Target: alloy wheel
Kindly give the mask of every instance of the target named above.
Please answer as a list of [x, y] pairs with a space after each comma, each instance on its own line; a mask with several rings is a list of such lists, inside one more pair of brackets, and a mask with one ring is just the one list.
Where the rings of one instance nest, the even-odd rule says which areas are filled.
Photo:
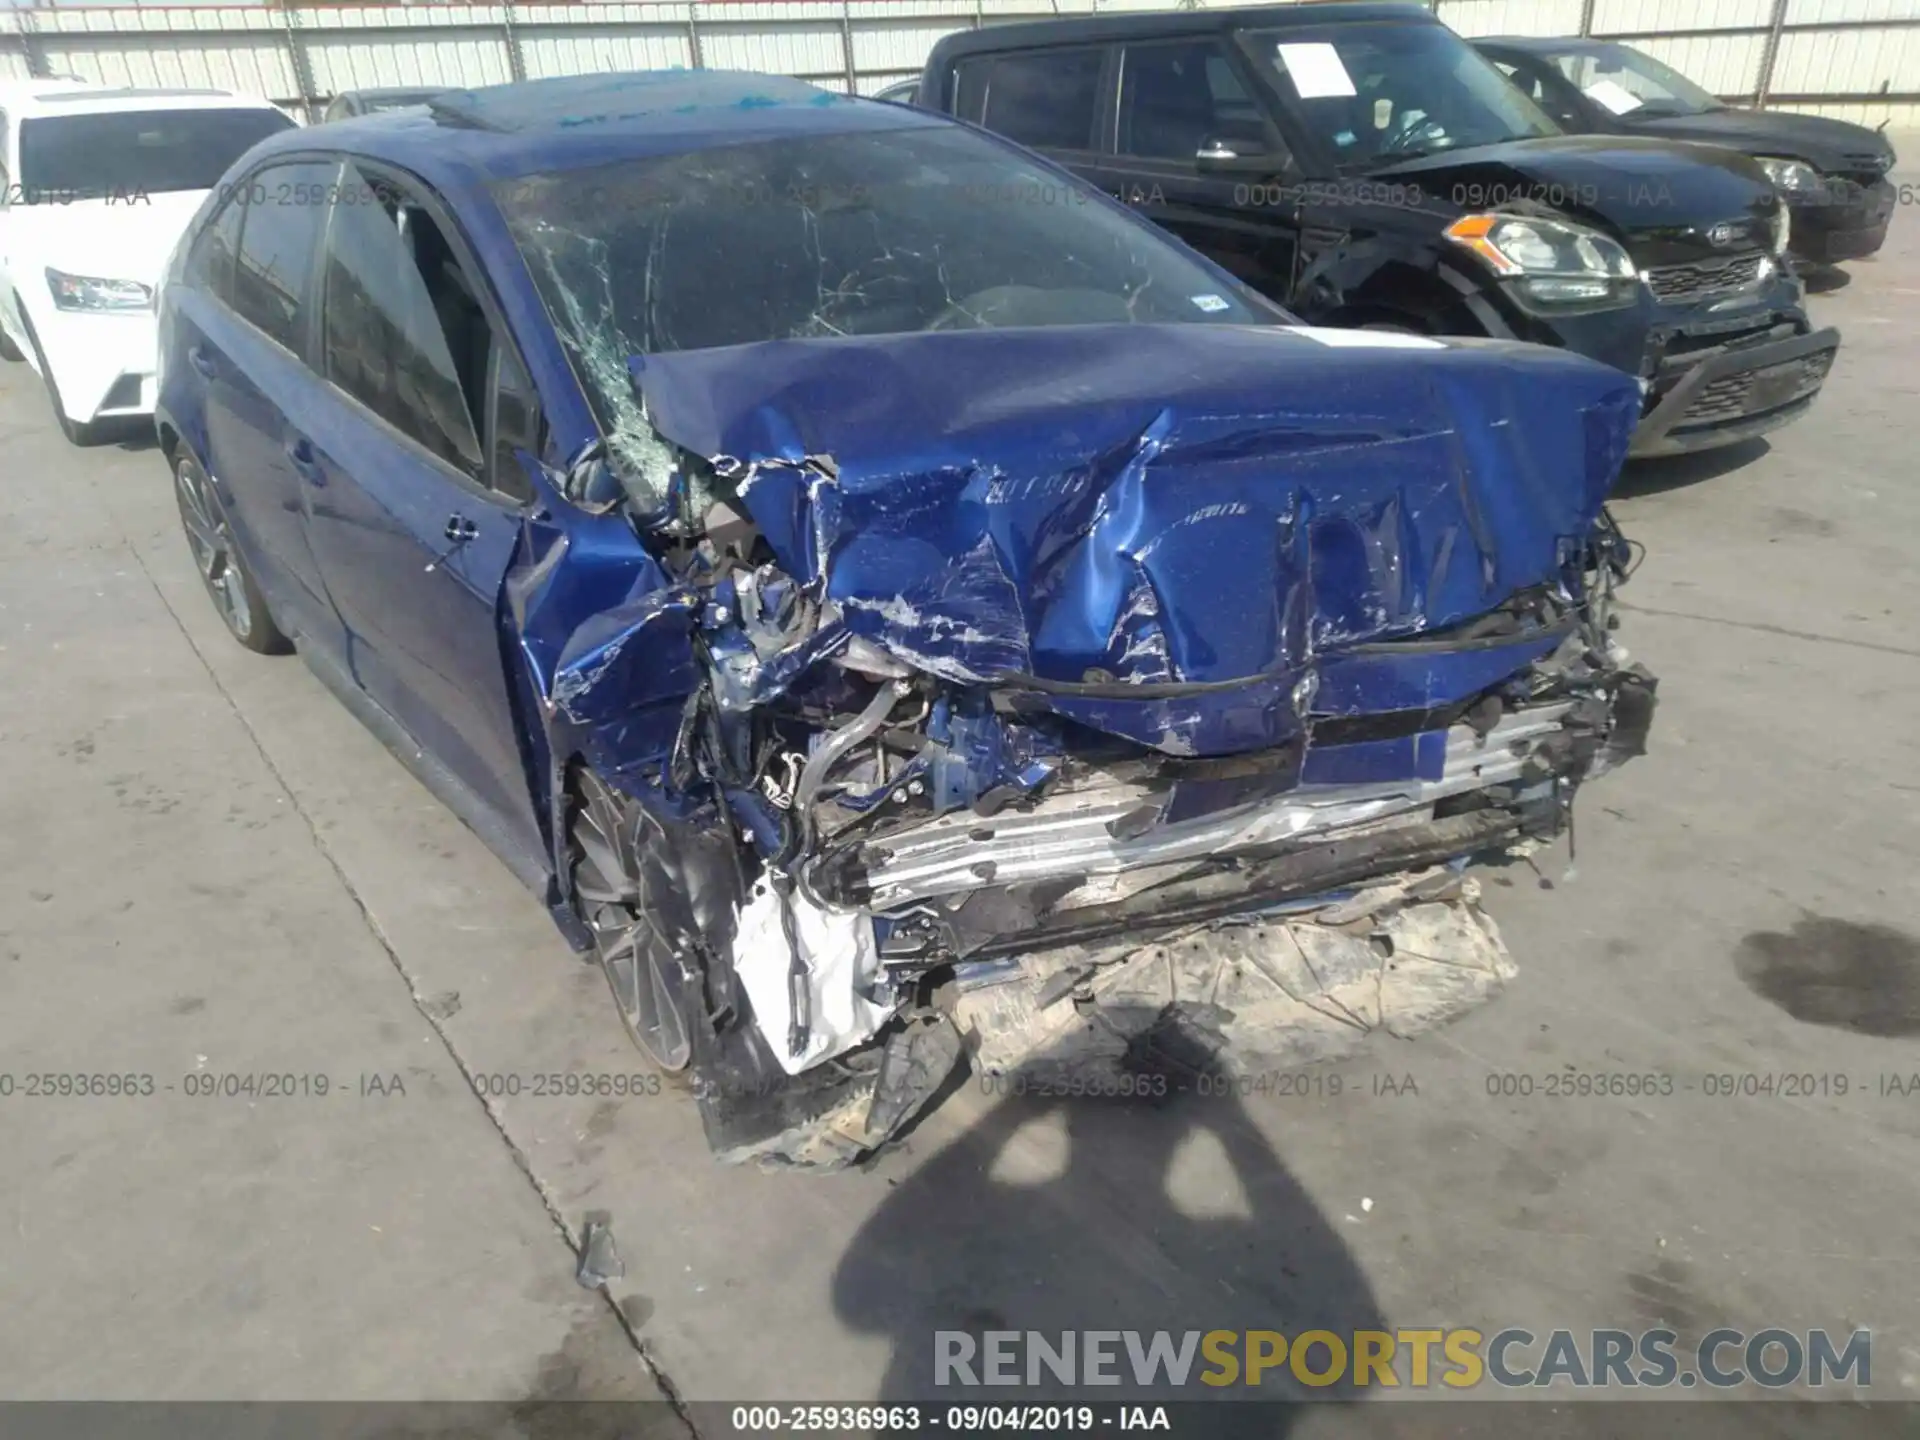
[[691, 1063], [691, 1045], [683, 1015], [675, 997], [679, 987], [666, 968], [677, 963], [649, 920], [637, 852], [636, 820], [630, 807], [588, 769], [579, 774], [577, 805], [572, 825], [575, 894], [594, 937], [596, 953], [628, 1031], [645, 1055], [663, 1072], [682, 1071]]
[[196, 564], [214, 604], [232, 632], [244, 642], [252, 635], [254, 619], [230, 524], [206, 476], [190, 461], [183, 461], [176, 471], [176, 483], [182, 520]]

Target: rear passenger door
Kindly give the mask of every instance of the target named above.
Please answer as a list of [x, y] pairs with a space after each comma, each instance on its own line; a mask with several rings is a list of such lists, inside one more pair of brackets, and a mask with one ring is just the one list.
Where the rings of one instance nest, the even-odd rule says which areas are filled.
[[315, 351], [324, 400], [293, 440], [313, 485], [309, 532], [330, 594], [347, 627], [351, 676], [498, 823], [509, 846], [524, 855], [543, 856], [509, 688], [502, 592], [531, 488], [520, 454], [539, 454], [539, 408], [526, 372], [477, 266], [446, 210], [412, 178], [355, 160], [347, 165], [326, 233], [321, 273], [323, 311]]
[[964, 60], [957, 66], [954, 113], [1091, 178], [1098, 170], [1106, 133], [1100, 101], [1107, 88], [1111, 51], [1105, 46], [1073, 46], [1012, 53], [981, 55]]
[[188, 259], [186, 279], [198, 302], [176, 312], [182, 332], [173, 346], [195, 373], [193, 384], [202, 397], [206, 453], [201, 457], [233, 513], [277, 622], [288, 634], [337, 650], [341, 632], [306, 537], [306, 479], [289, 444], [289, 411], [296, 422], [314, 387], [305, 362], [311, 320], [314, 270], [326, 213], [325, 197], [339, 169], [338, 161], [318, 158], [265, 166], [236, 185], [223, 207], [200, 232]]
[[[1250, 284], [1284, 303], [1291, 288], [1297, 251], [1297, 214], [1289, 178], [1292, 166], [1286, 147], [1236, 60], [1219, 39], [1205, 36], [1125, 45], [1120, 52], [1113, 156], [1107, 189]], [[1202, 154], [1232, 168], [1203, 169]]]

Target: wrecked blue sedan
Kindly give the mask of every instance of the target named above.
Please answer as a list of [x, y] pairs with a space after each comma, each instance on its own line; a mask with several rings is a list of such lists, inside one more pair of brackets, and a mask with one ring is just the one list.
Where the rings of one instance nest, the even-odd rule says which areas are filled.
[[1644, 746], [1655, 686], [1614, 641], [1611, 597], [1630, 556], [1604, 507], [1640, 407], [1632, 379], [1564, 353], [1510, 344], [1308, 329], [1129, 213], [1011, 145], [939, 117], [762, 76], [678, 72], [549, 81], [438, 96], [425, 109], [288, 133], [253, 150], [210, 198], [175, 255], [162, 296], [159, 431], [192, 555], [231, 633], [259, 652], [295, 645], [315, 670], [544, 900], [567, 939], [604, 969], [625, 1025], [655, 1066], [684, 1073], [718, 1154], [833, 1166], [884, 1145], [964, 1063], [1014, 1082], [1153, 1096], [1270, 1064], [1335, 1056], [1376, 1027], [1407, 1033], [1490, 995], [1513, 969], [1465, 864], [1543, 844], [1567, 826], [1577, 786]]

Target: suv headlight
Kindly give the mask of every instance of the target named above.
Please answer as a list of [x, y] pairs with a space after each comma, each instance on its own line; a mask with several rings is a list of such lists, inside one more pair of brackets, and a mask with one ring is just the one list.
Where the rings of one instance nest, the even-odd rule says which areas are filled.
[[1503, 278], [1514, 278], [1528, 297], [1545, 303], [1588, 304], [1610, 300], [1623, 301], [1632, 297], [1639, 274], [1624, 247], [1606, 235], [1579, 225], [1536, 217], [1482, 213], [1465, 216], [1446, 227], [1445, 236], [1475, 254]]
[[122, 312], [153, 309], [152, 288], [137, 281], [76, 276], [48, 267], [45, 274], [56, 308], [67, 311]]
[[1777, 257], [1785, 255], [1790, 240], [1791, 226], [1791, 211], [1784, 201], [1778, 205], [1775, 213], [1770, 222], [1770, 247], [1773, 255]]
[[1787, 157], [1756, 157], [1756, 161], [1773, 185], [1785, 194], [1804, 195], [1818, 192], [1823, 186], [1818, 171], [1804, 162]]

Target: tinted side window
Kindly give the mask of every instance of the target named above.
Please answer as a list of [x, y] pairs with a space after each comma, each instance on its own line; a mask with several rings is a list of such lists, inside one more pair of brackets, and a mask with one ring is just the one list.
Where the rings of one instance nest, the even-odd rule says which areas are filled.
[[61, 113], [23, 119], [20, 124], [20, 182], [23, 187], [79, 196], [128, 197], [214, 188], [222, 174], [257, 142], [292, 127], [294, 122], [278, 110], [256, 105], [231, 108], [192, 107], [153, 111], [110, 110], [91, 113]]
[[325, 267], [324, 372], [331, 382], [441, 459], [477, 479], [483, 472], [476, 401], [486, 394], [490, 340], [485, 318], [451, 251], [428, 212], [387, 180], [366, 178], [348, 164], [328, 235]]
[[958, 76], [958, 112], [1017, 142], [1034, 148], [1089, 149], [1094, 145], [1097, 107], [1105, 53], [1098, 49], [1072, 49], [983, 57], [962, 63]]
[[504, 345], [496, 348], [490, 441], [492, 471], [489, 482], [495, 491], [517, 500], [532, 500], [532, 487], [516, 452], [523, 450], [537, 457], [540, 449], [540, 416], [533, 385], [512, 345]]
[[1525, 62], [1516, 62], [1509, 78], [1557, 122], [1576, 133], [1585, 127], [1578, 90], [1563, 78], [1557, 69], [1530, 60]]
[[1539, 75], [1532, 66], [1522, 64], [1519, 60], [1488, 55], [1490, 62], [1517, 87], [1538, 103], [1544, 98], [1543, 87]]
[[1191, 162], [1202, 145], [1211, 140], [1225, 141], [1242, 153], [1255, 153], [1268, 147], [1261, 111], [1217, 41], [1130, 46], [1124, 51], [1120, 102], [1118, 148], [1123, 154]]
[[301, 353], [304, 300], [326, 210], [323, 198], [337, 171], [329, 162], [303, 162], [268, 168], [256, 173], [230, 206], [245, 203], [231, 289], [231, 305], [245, 319], [291, 351]]
[[232, 284], [241, 226], [246, 207], [237, 198], [227, 203], [195, 239], [189, 254], [184, 277], [187, 283], [223, 301], [231, 303]]

